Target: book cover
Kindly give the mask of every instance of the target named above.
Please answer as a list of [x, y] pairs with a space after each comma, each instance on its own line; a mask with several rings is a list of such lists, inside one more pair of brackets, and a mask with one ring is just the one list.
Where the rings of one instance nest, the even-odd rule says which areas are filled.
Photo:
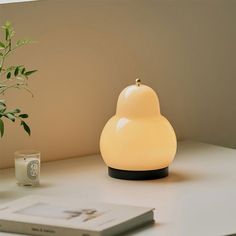
[[115, 235], [119, 233], [124, 232], [133, 228], [153, 222], [153, 209], [151, 208], [130, 206], [102, 203], [93, 203], [83, 202], [78, 199], [71, 199], [67, 201], [63, 199], [51, 197], [51, 198], [40, 196], [28, 196], [11, 202], [7, 204], [0, 206], [0, 231], [20, 233], [35, 235], [46, 235], [89, 236], [96, 236]]

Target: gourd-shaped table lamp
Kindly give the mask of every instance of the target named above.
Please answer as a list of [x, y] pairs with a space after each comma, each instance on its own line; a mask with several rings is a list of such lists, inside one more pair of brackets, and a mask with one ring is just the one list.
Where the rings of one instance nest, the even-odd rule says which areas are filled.
[[153, 89], [141, 83], [140, 79], [136, 79], [136, 84], [126, 87], [120, 94], [118, 99], [116, 113], [107, 123], [102, 132], [100, 140], [100, 150], [103, 158], [108, 167], [108, 172], [111, 177], [122, 179], [138, 180], [163, 178], [168, 175], [168, 166], [173, 161], [176, 151], [177, 143], [175, 133], [171, 125], [165, 117], [161, 115], [160, 110], [158, 97]]

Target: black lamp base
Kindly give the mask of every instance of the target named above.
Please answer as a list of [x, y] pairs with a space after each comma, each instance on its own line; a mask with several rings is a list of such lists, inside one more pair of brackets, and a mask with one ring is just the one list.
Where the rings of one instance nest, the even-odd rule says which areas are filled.
[[147, 180], [163, 178], [167, 176], [168, 176], [168, 167], [160, 169], [155, 170], [141, 171], [132, 171], [116, 169], [109, 167], [108, 168], [108, 172], [109, 176], [113, 177], [113, 178], [129, 180]]

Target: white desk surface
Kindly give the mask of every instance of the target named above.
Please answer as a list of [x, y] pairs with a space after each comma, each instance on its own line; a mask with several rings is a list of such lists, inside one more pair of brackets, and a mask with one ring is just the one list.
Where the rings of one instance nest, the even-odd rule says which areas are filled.
[[[84, 199], [107, 202], [125, 204], [155, 207], [155, 216], [156, 224], [135, 231], [126, 235], [148, 236], [191, 235], [203, 236], [208, 235], [223, 235], [236, 233], [236, 150], [221, 147], [212, 145], [194, 142], [180, 142], [178, 148], [176, 159], [170, 167], [170, 175], [164, 179], [144, 181], [132, 181], [113, 179], [107, 175], [107, 169], [100, 156], [96, 155], [59, 161], [50, 162], [42, 164], [41, 173], [41, 187], [21, 187], [16, 185], [14, 174], [14, 169], [0, 170], [0, 203], [4, 203], [20, 197], [32, 194], [37, 194], [46, 196], [75, 197], [79, 199]], [[15, 234], [0, 233], [2, 235], [17, 235]]]

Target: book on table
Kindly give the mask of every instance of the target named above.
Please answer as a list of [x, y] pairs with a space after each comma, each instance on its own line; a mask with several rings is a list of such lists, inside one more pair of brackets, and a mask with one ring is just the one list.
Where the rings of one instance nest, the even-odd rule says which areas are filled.
[[155, 222], [154, 221], [153, 208], [103, 203], [99, 203], [83, 202], [77, 199], [71, 199], [67, 200], [62, 198], [47, 197], [31, 195], [21, 198], [0, 206], [0, 231], [33, 235], [78, 236], [110, 236], [120, 234], [141, 226]]

